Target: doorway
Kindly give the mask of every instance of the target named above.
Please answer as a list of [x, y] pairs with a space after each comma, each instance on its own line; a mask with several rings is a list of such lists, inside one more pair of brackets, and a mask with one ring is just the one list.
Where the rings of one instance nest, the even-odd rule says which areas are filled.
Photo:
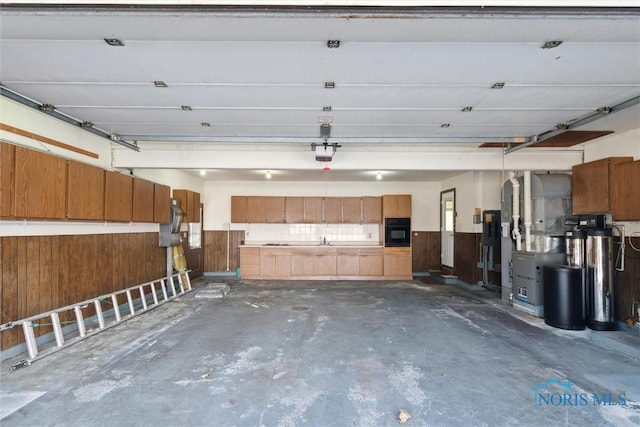
[[455, 209], [455, 189], [450, 189], [440, 192], [441, 206], [440, 226], [441, 236], [441, 265], [453, 269], [454, 267], [454, 243], [456, 210]]

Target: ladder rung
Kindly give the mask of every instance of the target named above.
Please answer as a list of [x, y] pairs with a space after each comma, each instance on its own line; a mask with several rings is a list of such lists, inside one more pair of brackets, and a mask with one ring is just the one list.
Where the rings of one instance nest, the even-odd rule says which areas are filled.
[[22, 324], [25, 338], [25, 342], [27, 346], [27, 350], [30, 358], [33, 359], [37, 356], [38, 352], [37, 345], [31, 321], [27, 321]]
[[127, 290], [126, 292], [131, 316], [135, 315], [135, 310], [132, 295], [130, 290]]
[[175, 288], [175, 283], [172, 275], [170, 278], [169, 276], [170, 289], [173, 296], [174, 297], [176, 297], [177, 296]]
[[74, 312], [76, 317], [77, 325], [80, 337], [84, 337], [86, 334], [86, 330], [84, 322], [84, 320], [81, 309], [78, 305], [74, 307]]
[[116, 293], [111, 295], [113, 309], [115, 314], [116, 322], [120, 322], [121, 320], [121, 316], [119, 306]]
[[62, 347], [64, 344], [64, 338], [59, 317], [59, 315], [57, 312], [53, 312], [52, 314], [51, 312], [51, 320], [57, 347]]
[[99, 328], [102, 329], [105, 327], [105, 323], [104, 316], [102, 310], [100, 299], [96, 299], [94, 302], [97, 318], [98, 318]]
[[156, 290], [155, 286], [155, 282], [152, 282], [150, 286], [151, 286], [151, 290], [154, 303], [154, 306], [158, 305], [158, 299]]
[[163, 295], [163, 301], [167, 301], [168, 299], [167, 291], [166, 288], [166, 284], [164, 279], [163, 279], [159, 282], [161, 283], [161, 287]]
[[143, 310], [146, 310], [148, 308], [147, 305], [146, 296], [144, 292], [143, 286], [141, 286], [137, 289], [139, 289], [140, 297], [142, 302], [143, 308]]

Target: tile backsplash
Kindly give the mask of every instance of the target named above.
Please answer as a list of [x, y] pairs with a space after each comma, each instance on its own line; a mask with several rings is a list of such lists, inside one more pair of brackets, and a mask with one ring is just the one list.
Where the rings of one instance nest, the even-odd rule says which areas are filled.
[[346, 243], [353, 243], [377, 245], [380, 240], [380, 224], [253, 224], [236, 224], [230, 224], [230, 230], [245, 230], [245, 244], [284, 243], [319, 243], [325, 238], [327, 242]]

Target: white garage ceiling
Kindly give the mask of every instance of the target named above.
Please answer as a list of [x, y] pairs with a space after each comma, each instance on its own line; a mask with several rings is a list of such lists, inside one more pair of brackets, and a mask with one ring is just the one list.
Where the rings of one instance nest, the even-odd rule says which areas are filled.
[[[453, 144], [529, 140], [595, 112], [640, 97], [640, 11], [636, 8], [563, 9], [447, 8], [287, 8], [48, 7], [6, 6], [2, 8], [0, 76], [3, 88], [41, 103], [52, 104], [55, 110], [129, 142], [159, 141], [172, 144], [189, 143], [299, 143], [321, 142], [320, 124], [330, 123], [330, 142]], [[602, 128], [595, 121], [586, 129], [620, 131], [639, 127], [640, 111], [637, 104]], [[104, 39], [119, 39], [124, 46], [110, 46]], [[543, 48], [547, 41], [562, 41], [556, 48]], [[338, 48], [327, 47], [330, 39], [341, 42]], [[167, 87], [155, 87], [156, 80], [164, 82]], [[504, 83], [503, 89], [491, 88], [496, 83]]]

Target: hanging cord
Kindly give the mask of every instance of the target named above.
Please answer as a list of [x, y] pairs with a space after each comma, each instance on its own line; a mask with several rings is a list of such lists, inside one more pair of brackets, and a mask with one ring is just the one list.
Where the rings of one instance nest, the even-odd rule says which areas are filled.
[[632, 242], [632, 237], [635, 237], [636, 235], [640, 236], [640, 232], [632, 232], [628, 237], [628, 242], [631, 247], [634, 251], [640, 252], [640, 248], [635, 247], [633, 243]]
[[[625, 236], [624, 225], [617, 225], [613, 224], [612, 227], [616, 229], [618, 233], [621, 238], [619, 245], [620, 245], [619, 249], [617, 253], [615, 264], [615, 270], [620, 272], [624, 271], [625, 265]], [[617, 266], [620, 265], [620, 267]]]

